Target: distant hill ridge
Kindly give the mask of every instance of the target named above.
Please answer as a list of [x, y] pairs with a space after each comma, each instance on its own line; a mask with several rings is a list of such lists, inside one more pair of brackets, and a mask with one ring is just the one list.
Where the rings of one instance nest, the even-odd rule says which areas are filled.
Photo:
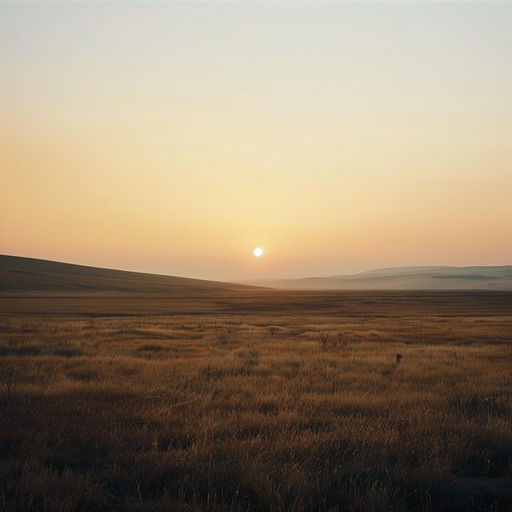
[[512, 266], [473, 266], [465, 267], [443, 266], [422, 266], [375, 269], [356, 274], [326, 277], [313, 277], [298, 279], [267, 281], [261, 284], [278, 288], [290, 289], [365, 290], [435, 290], [439, 289], [454, 290], [495, 290], [512, 291]]
[[149, 293], [187, 293], [220, 292], [252, 288], [242, 285], [203, 280], [126, 271], [85, 266], [38, 259], [4, 255], [0, 255], [0, 292], [126, 292]]

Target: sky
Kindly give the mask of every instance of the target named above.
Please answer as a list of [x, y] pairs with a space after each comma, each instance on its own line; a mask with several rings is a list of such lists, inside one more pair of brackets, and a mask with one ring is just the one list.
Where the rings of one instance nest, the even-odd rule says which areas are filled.
[[[230, 281], [348, 274], [375, 268], [410, 265], [511, 265], [512, 259], [512, 3], [483, 1], [282, 2], [0, 2], [0, 253], [113, 268]], [[264, 256], [255, 259], [252, 250], [261, 246]]]

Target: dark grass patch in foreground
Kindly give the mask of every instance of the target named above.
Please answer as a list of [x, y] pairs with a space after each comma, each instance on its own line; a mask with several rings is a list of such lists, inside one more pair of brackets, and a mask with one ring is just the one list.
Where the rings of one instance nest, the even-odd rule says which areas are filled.
[[[242, 313], [184, 314], [85, 319], [74, 315], [56, 317], [3, 315], [0, 335], [0, 511], [176, 510], [181, 511], [408, 511], [475, 512], [512, 510], [512, 397], [510, 376], [512, 317], [503, 314], [503, 304], [481, 316], [473, 301], [453, 303], [454, 297], [440, 294], [436, 307], [430, 294], [424, 311], [417, 304], [414, 315], [402, 314], [407, 297], [396, 297], [380, 306], [378, 298], [359, 315], [353, 306], [351, 316], [339, 316], [314, 309], [309, 314], [302, 301], [300, 314], [289, 313], [270, 317], [259, 309]], [[298, 297], [294, 293], [282, 311], [292, 311]], [[280, 291], [275, 302], [282, 306], [286, 296]], [[397, 351], [405, 357], [396, 365]], [[87, 308], [95, 308], [92, 297]]]

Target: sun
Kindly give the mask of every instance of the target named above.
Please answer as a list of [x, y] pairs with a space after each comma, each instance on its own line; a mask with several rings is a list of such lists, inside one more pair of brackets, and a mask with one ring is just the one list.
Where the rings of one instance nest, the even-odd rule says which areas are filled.
[[257, 247], [253, 249], [253, 255], [258, 258], [262, 256], [263, 254], [263, 249], [261, 247]]

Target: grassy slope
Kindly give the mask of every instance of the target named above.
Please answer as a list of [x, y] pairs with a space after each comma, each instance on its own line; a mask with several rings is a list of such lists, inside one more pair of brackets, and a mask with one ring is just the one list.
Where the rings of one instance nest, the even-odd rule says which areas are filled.
[[97, 268], [28, 258], [0, 255], [0, 292], [106, 292], [169, 293], [227, 291], [245, 289], [249, 287], [232, 284], [201, 280]]

